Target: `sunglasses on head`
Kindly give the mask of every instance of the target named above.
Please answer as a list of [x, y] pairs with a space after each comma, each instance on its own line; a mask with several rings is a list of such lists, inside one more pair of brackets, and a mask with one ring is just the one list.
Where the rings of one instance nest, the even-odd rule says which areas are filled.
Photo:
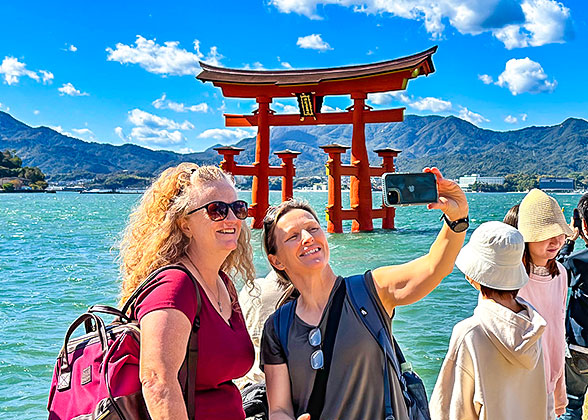
[[187, 213], [188, 216], [202, 209], [206, 209], [209, 218], [213, 221], [221, 221], [227, 218], [228, 214], [230, 208], [238, 219], [243, 220], [248, 217], [248, 203], [242, 200], [238, 200], [231, 203], [227, 203], [220, 201], [214, 201], [192, 210]]

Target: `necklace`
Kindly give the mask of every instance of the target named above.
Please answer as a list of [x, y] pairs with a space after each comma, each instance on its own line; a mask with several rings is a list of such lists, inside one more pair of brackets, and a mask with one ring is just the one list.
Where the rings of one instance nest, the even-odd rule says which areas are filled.
[[220, 290], [219, 279], [218, 274], [216, 279], [217, 291], [216, 296], [215, 294], [203, 278], [200, 272], [196, 266], [192, 262], [188, 257], [185, 261], [189, 261], [190, 265], [192, 266], [202, 279], [202, 283], [201, 283], [212, 296], [216, 302], [220, 313], [222, 314], [223, 312], [222, 304], [220, 298], [221, 291]]
[[215, 299], [217, 303], [219, 310], [219, 311], [222, 315], [223, 311], [222, 304], [220, 300], [220, 288], [218, 278], [217, 276], [217, 283], [216, 281], [217, 287], [217, 293], [215, 297], [215, 295], [209, 287], [203, 280], [203, 285], [204, 283], [206, 287], [211, 293]]

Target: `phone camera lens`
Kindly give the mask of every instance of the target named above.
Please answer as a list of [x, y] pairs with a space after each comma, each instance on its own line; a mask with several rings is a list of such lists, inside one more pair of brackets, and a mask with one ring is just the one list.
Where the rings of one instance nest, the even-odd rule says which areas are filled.
[[397, 191], [388, 191], [388, 200], [389, 204], [398, 204], [399, 202], [399, 195]]

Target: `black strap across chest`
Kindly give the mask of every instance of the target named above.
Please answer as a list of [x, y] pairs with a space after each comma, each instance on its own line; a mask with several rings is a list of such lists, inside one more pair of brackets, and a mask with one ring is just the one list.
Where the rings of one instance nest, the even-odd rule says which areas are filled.
[[311, 419], [319, 419], [324, 407], [327, 384], [332, 358], [334, 345], [339, 325], [344, 300], [346, 293], [345, 282], [341, 282], [333, 298], [329, 312], [322, 348], [324, 361], [323, 368], [317, 370], [313, 387], [306, 411], [311, 417]]

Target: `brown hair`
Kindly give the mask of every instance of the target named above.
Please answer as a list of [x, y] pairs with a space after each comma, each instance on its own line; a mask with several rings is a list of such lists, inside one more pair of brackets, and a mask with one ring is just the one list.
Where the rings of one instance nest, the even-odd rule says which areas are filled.
[[[265, 215], [263, 223], [262, 240], [263, 245], [266, 255], [275, 255], [277, 251], [277, 246], [275, 236], [275, 228], [280, 218], [292, 210], [299, 209], [306, 211], [311, 214], [316, 221], [320, 223], [317, 215], [313, 208], [305, 201], [298, 199], [291, 199], [281, 203], [280, 205], [274, 207], [270, 207]], [[287, 287], [292, 283], [285, 271], [273, 267], [274, 271], [278, 274], [278, 282], [282, 287]]]
[[[186, 215], [186, 211], [196, 193], [195, 184], [225, 180], [234, 185], [232, 178], [218, 167], [212, 166], [199, 166], [193, 163], [181, 163], [180, 165], [166, 169], [153, 183], [142, 197], [141, 201], [131, 214], [120, 244], [120, 269], [122, 276], [121, 302], [125, 302], [144, 279], [153, 271], [163, 266], [176, 263], [185, 255], [190, 241], [180, 227], [180, 222]], [[251, 234], [249, 228], [243, 222], [236, 249], [231, 252], [222, 264], [221, 269], [229, 275], [239, 274], [250, 287], [255, 275], [250, 238]], [[236, 303], [236, 293], [231, 293], [230, 285], [228, 289]]]
[[503, 223], [507, 224], [515, 228], [518, 228], [518, 218], [519, 208], [520, 204], [516, 204], [509, 209], [505, 216], [503, 220]]
[[513, 299], [517, 297], [519, 290], [500, 290], [491, 288], [480, 284], [480, 291], [484, 297], [491, 298], [497, 297], [503, 299], [513, 298]]
[[[529, 246], [527, 241], [525, 244], [525, 249], [523, 254], [522, 261], [528, 275], [530, 275], [532, 270], [531, 264], [532, 260], [529, 250]], [[556, 262], [555, 258], [548, 260], [548, 261], [545, 267], [548, 271], [550, 276], [554, 277], [560, 274], [560, 272]]]
[[585, 193], [580, 199], [578, 203], [577, 208], [579, 211], [580, 217], [587, 222], [588, 222], [588, 193]]
[[584, 223], [588, 223], [588, 193], [585, 193], [580, 199], [577, 206], [580, 218], [583, 222], [582, 224], [582, 228], [579, 230], [579, 234], [581, 237], [586, 239], [586, 235], [584, 233]]

